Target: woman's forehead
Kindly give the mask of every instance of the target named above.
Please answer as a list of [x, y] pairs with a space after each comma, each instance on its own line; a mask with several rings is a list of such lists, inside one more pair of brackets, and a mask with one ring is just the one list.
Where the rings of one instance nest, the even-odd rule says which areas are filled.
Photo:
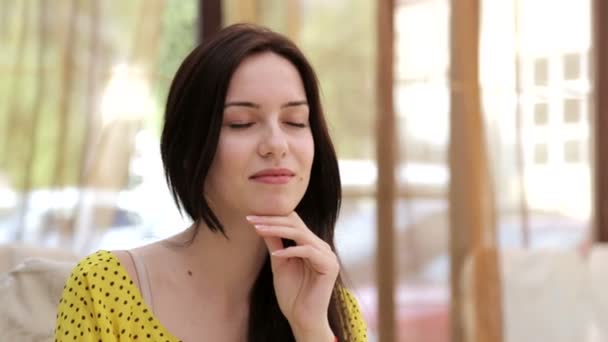
[[264, 100], [281, 101], [284, 103], [291, 101], [301, 101], [306, 100], [306, 96], [303, 83], [297, 68], [289, 61], [283, 57], [271, 52], [264, 52], [246, 58], [236, 69], [230, 81], [226, 97], [226, 102], [235, 101], [264, 102]]

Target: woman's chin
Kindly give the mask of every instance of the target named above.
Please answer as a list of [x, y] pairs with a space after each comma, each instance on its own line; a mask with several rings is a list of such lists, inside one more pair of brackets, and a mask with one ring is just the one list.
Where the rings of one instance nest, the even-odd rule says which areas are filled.
[[251, 207], [251, 214], [261, 216], [286, 216], [290, 214], [295, 210], [297, 203], [260, 203]]

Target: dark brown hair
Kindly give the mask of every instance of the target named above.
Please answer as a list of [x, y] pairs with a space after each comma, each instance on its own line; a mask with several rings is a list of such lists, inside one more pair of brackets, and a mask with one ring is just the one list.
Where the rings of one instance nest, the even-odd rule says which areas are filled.
[[[221, 128], [225, 97], [232, 75], [243, 60], [249, 56], [263, 52], [272, 52], [286, 59], [296, 67], [303, 82], [310, 112], [309, 122], [314, 142], [314, 155], [309, 186], [295, 210], [310, 229], [334, 249], [334, 229], [341, 202], [341, 185], [336, 154], [328, 132], [322, 109], [317, 78], [310, 64], [295, 44], [285, 37], [262, 27], [248, 24], [236, 24], [222, 30], [210, 40], [195, 48], [187, 57], [178, 70], [170, 88], [161, 140], [161, 154], [168, 183], [178, 208], [186, 213], [195, 223], [203, 221], [210, 230], [226, 235], [222, 225], [203, 196], [204, 182], [216, 152]], [[267, 259], [251, 291], [251, 302], [249, 320], [249, 341], [295, 341], [290, 326], [280, 310], [275, 296], [269, 259]], [[336, 282], [328, 312], [330, 326], [340, 341], [346, 341], [349, 331], [342, 281], [340, 275]]]

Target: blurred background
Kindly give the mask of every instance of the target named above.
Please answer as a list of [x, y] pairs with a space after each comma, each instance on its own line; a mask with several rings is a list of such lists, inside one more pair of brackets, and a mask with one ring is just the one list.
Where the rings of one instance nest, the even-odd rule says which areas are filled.
[[[500, 254], [508, 250], [573, 252], [582, 258], [597, 240], [596, 203], [595, 176], [599, 177], [595, 157], [602, 146], [595, 140], [596, 122], [594, 38], [592, 0], [216, 0], [0, 0], [0, 246], [57, 250], [81, 256], [99, 249], [129, 249], [173, 234], [190, 224], [179, 215], [165, 184], [159, 152], [159, 138], [165, 101], [172, 77], [188, 51], [219, 28], [239, 21], [263, 24], [292, 38], [310, 59], [320, 79], [324, 107], [340, 161], [344, 197], [335, 240], [349, 282], [361, 304], [372, 341], [435, 342], [508, 340], [509, 312], [500, 291], [508, 288]], [[479, 250], [502, 252], [485, 254], [480, 273], [488, 277], [475, 284], [497, 291], [488, 297], [479, 286], [466, 296], [466, 261]], [[488, 324], [478, 314], [465, 315], [467, 304], [480, 302], [495, 320]], [[480, 337], [479, 325], [496, 328], [494, 337]], [[14, 266], [8, 261], [0, 273]]]

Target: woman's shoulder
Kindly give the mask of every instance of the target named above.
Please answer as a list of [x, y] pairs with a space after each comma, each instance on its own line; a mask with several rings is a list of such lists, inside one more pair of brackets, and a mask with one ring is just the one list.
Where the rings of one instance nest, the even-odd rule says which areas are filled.
[[76, 269], [83, 271], [88, 271], [100, 267], [109, 267], [116, 259], [112, 252], [105, 250], [99, 250], [86, 256], [81, 258], [76, 265]]
[[98, 280], [104, 281], [107, 277], [112, 275], [117, 276], [121, 273], [122, 269], [120, 260], [111, 252], [106, 250], [99, 250], [79, 260], [72, 270], [71, 278], [80, 277], [83, 279], [87, 279], [91, 281]]
[[118, 258], [112, 252], [105, 250], [100, 250], [83, 258], [76, 264], [67, 280], [64, 288], [64, 292], [86, 293], [90, 297], [108, 297], [113, 293], [124, 290], [133, 290], [133, 282]]
[[74, 268], [65, 285], [57, 312], [56, 335], [56, 340], [65, 341], [74, 339], [83, 340], [90, 340], [117, 341], [119, 336], [130, 339], [135, 339], [139, 336], [155, 336], [157, 340], [166, 340], [170, 335], [153, 316], [151, 311], [144, 301], [138, 289], [120, 261], [112, 251], [98, 251], [81, 259]]
[[123, 267], [121, 263], [111, 251], [100, 250], [81, 259], [73, 269], [65, 284], [60, 302], [59, 311], [66, 315], [77, 316], [78, 310], [97, 314], [108, 319], [112, 319], [115, 314], [127, 309], [131, 311], [137, 311], [144, 306], [142, 298], [132, 280]]

